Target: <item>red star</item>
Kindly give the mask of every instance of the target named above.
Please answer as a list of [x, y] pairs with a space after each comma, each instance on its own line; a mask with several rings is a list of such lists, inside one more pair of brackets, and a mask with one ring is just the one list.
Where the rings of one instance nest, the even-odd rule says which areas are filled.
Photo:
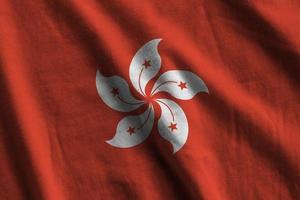
[[171, 121], [170, 126], [167, 127], [170, 128], [173, 133], [173, 130], [177, 130], [177, 123], [174, 123], [174, 125]]
[[119, 95], [119, 89], [117, 88], [113, 88], [111, 91], [111, 92], [114, 96]]
[[127, 131], [131, 136], [133, 133], [137, 133], [135, 131], [135, 127], [133, 127], [129, 126], [128, 130]]
[[141, 65], [144, 65], [146, 69], [151, 66], [150, 62], [152, 61], [148, 60], [145, 59], [143, 64]]
[[181, 89], [182, 90], [185, 88], [187, 88], [186, 84], [188, 83], [180, 81], [180, 84], [178, 85]]

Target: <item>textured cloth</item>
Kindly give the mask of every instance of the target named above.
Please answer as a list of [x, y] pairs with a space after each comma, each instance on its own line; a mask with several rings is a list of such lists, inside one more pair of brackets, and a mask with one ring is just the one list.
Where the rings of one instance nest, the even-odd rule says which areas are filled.
[[[262, 1], [181, 0], [153, 0], [149, 1], [133, 0], [103, 1], [89, 0], [0, 0], [0, 196], [0, 200], [37, 199], [55, 200], [100, 199], [150, 199], [257, 200], [285, 200], [300, 199], [300, 84], [300, 2], [289, 0]], [[184, 111], [188, 120], [189, 132], [185, 145], [173, 155], [171, 143], [160, 136], [157, 125], [160, 114], [159, 106], [155, 105], [155, 120], [151, 134], [142, 144], [129, 148], [117, 148], [105, 142], [114, 136], [118, 122], [128, 114], [114, 111], [99, 98], [95, 82], [97, 70], [108, 76], [119, 75], [129, 83], [129, 65], [137, 50], [146, 43], [157, 38], [162, 38], [158, 48], [161, 59], [161, 68], [159, 74], [172, 70], [185, 70], [196, 73], [205, 83], [210, 93], [199, 93], [189, 101], [175, 99]], [[175, 125], [170, 124], [171, 130], [176, 129]], [[129, 133], [135, 132], [132, 126]]]

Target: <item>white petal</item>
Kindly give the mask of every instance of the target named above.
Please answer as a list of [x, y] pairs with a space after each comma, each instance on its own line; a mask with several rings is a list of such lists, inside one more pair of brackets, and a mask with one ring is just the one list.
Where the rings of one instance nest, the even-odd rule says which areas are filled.
[[148, 108], [143, 114], [139, 115], [131, 115], [124, 118], [118, 123], [117, 129], [114, 137], [111, 140], [105, 141], [109, 144], [113, 146], [121, 148], [125, 148], [132, 147], [139, 144], [145, 140], [149, 135], [150, 134], [153, 127], [154, 117], [154, 113], [153, 106], [151, 105], [150, 104]]
[[191, 72], [183, 70], [172, 70], [164, 73], [160, 76], [154, 85], [151, 94], [155, 94], [159, 92], [167, 92], [173, 96], [179, 99], [186, 100], [193, 98], [198, 92], [204, 92], [208, 93], [208, 89], [202, 79], [195, 74]]
[[[127, 82], [122, 78], [118, 76], [105, 77], [98, 70], [96, 76], [96, 85], [98, 93], [102, 100], [110, 107], [115, 110], [123, 112], [128, 112], [136, 109], [141, 106], [144, 102], [140, 101], [135, 98], [134, 98], [129, 89]], [[115, 94], [114, 92], [115, 89]]]
[[[161, 59], [157, 49], [158, 45], [161, 40], [162, 39], [155, 39], [150, 41], [140, 48], [135, 55], [132, 60], [130, 66], [129, 73], [131, 81], [136, 90], [144, 96], [145, 96], [145, 88], [147, 84], [158, 72], [161, 66]], [[147, 67], [147, 63], [151, 65]]]
[[187, 139], [188, 135], [188, 124], [186, 116], [184, 112], [180, 106], [173, 101], [166, 99], [156, 99], [157, 103], [160, 105], [161, 109], [161, 116], [158, 122], [158, 130], [161, 136], [172, 144], [173, 148], [173, 153], [176, 153], [185, 143]]

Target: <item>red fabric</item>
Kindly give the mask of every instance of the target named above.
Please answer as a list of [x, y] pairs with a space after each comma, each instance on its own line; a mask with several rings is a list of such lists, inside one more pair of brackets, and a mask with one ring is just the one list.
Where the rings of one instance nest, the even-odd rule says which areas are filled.
[[[296, 1], [184, 1], [155, 0], [149, 1], [137, 1], [47, 0], [21, 1], [1, 0], [0, 5], [0, 103], [1, 108], [0, 141], [0, 199], [73, 199], [214, 199], [218, 200], [263, 199], [300, 199], [300, 134], [299, 130], [300, 112], [299, 102], [300, 54], [300, 3]], [[153, 38], [163, 38], [158, 50], [163, 60], [161, 72], [173, 69], [185, 69], [195, 72], [204, 80], [211, 94], [200, 93], [191, 101], [178, 101], [189, 119], [189, 137], [184, 147], [173, 156], [170, 144], [158, 135], [156, 126], [148, 139], [138, 146], [126, 149], [115, 148], [105, 143], [114, 133], [117, 123], [124, 115], [112, 110], [103, 103], [96, 92], [95, 79], [97, 68], [108, 75], [120, 75], [129, 81], [128, 70], [130, 62], [137, 49]]]

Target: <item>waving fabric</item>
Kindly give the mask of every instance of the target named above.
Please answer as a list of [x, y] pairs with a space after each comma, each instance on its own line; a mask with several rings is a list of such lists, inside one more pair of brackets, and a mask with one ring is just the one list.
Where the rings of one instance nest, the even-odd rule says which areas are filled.
[[291, 200], [300, 199], [300, 27], [300, 2], [289, 0], [254, 1], [231, 0], [226, 1], [208, 0], [150, 0], [146, 1], [134, 0], [102, 1], [92, 0], [0, 0], [0, 200], [7, 200], [69, 200], [124, 199], [163, 200], [167, 199], [252, 200]]

